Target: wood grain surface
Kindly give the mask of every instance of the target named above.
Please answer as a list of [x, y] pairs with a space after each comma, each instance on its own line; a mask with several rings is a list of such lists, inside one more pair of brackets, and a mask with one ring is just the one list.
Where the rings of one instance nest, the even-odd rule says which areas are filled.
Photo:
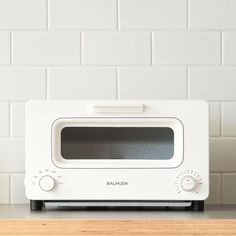
[[236, 235], [236, 219], [229, 220], [225, 219], [219, 219], [215, 220], [211, 219], [203, 219], [195, 220], [188, 219], [190, 220], [0, 220], [0, 235], [41, 235], [45, 236], [52, 235], [68, 235], [72, 236], [76, 235], [85, 236], [95, 236], [93, 235], [102, 236], [113, 236], [146, 235], [155, 235], [157, 236], [162, 235], [181, 236], [192, 235], [196, 236], [209, 235], [220, 236], [231, 235]]

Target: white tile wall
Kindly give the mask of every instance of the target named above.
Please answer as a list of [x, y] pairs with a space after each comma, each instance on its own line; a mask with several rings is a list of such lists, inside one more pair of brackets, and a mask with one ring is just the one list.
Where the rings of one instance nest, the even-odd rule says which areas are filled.
[[0, 29], [11, 29], [15, 30], [20, 29], [46, 29], [46, 11], [47, 7], [46, 2], [48, 0], [0, 0]]
[[206, 29], [210, 30], [219, 29], [225, 30], [230, 29], [236, 30], [236, 20], [235, 16], [236, 2], [235, 0], [189, 0], [189, 27], [195, 29]]
[[222, 132], [224, 136], [236, 136], [236, 102], [231, 102], [233, 103], [223, 103], [222, 106]]
[[13, 37], [12, 48], [12, 56], [13, 64], [18, 65], [80, 65], [80, 32], [34, 32], [14, 32], [12, 36]]
[[49, 21], [50, 29], [100, 29], [98, 30], [105, 29], [116, 29], [117, 25], [117, 0], [70, 0], [68, 4], [68, 0], [49, 0]]
[[182, 67], [124, 67], [119, 69], [118, 73], [119, 93], [118, 97], [121, 99], [186, 99], [187, 95], [186, 82], [187, 78], [186, 68]]
[[[8, 32], [0, 32], [0, 53], [1, 51], [0, 56], [0, 64], [5, 65], [11, 64], [10, 63], [10, 33]], [[1, 19], [0, 21], [1, 23]]]
[[10, 191], [9, 184], [10, 183], [9, 178], [9, 174], [0, 174], [0, 190], [1, 188], [0, 195], [0, 200], [1, 204], [8, 204], [9, 202]]
[[0, 67], [0, 100], [17, 100], [38, 99], [42, 99], [46, 97], [46, 72], [44, 68], [28, 67]]
[[116, 99], [116, 68], [106, 67], [93, 67], [82, 68], [76, 67], [71, 67], [69, 68], [50, 68], [48, 74], [49, 83], [48, 84], [48, 93], [50, 99]]
[[103, 31], [99, 32], [84, 32], [82, 36], [83, 64], [86, 65], [149, 65], [151, 62], [151, 34], [147, 32], [106, 32]]
[[24, 161], [25, 159], [24, 140], [23, 138], [0, 138], [0, 164], [1, 162], [0, 168], [0, 172], [23, 172], [25, 169], [25, 165]]
[[220, 103], [218, 102], [210, 102], [209, 105], [209, 120], [210, 118], [209, 124], [209, 128], [210, 136], [220, 136], [221, 132], [220, 125], [221, 120], [221, 116]]
[[0, 0], [0, 188], [0, 203], [25, 203], [23, 182], [24, 174], [24, 103], [30, 99], [204, 99], [210, 102], [210, 144], [211, 191], [208, 203], [234, 203], [236, 198], [235, 194], [236, 158], [236, 44], [236, 0], [91, 0]]
[[25, 103], [23, 102], [12, 102], [10, 106], [10, 118], [11, 132], [10, 130], [11, 136], [13, 136], [20, 137], [25, 135]]
[[132, 29], [130, 30], [136, 29], [140, 30], [147, 29], [185, 29], [187, 21], [187, 7], [186, 0], [177, 0], [179, 1], [173, 0], [119, 0], [119, 10], [120, 14], [119, 19], [119, 25], [120, 29]]
[[236, 163], [236, 139], [235, 137], [233, 138], [211, 138], [210, 143], [210, 170], [214, 172], [233, 172], [235, 171]]
[[236, 204], [236, 187], [235, 189], [236, 181], [236, 173], [224, 173], [223, 176], [223, 182], [222, 180], [223, 186], [223, 203], [226, 204]]
[[155, 32], [153, 36], [153, 56], [154, 64], [169, 65], [202, 65], [207, 64], [211, 65], [220, 64], [221, 58], [221, 40], [219, 32], [212, 32], [190, 31], [167, 31], [165, 32]]
[[24, 179], [25, 175], [23, 174], [12, 174], [10, 177], [10, 182], [11, 184], [10, 189], [11, 193], [10, 198], [10, 203], [13, 204], [25, 204], [29, 202], [29, 201], [26, 197], [24, 189]]
[[235, 86], [236, 68], [235, 66], [229, 67], [220, 66], [216, 67], [212, 67], [191, 67], [189, 70], [189, 93], [191, 99], [203, 99], [211, 101], [219, 101], [236, 100]]
[[227, 65], [235, 65], [236, 63], [236, 32], [224, 32], [222, 36], [222, 41], [223, 45], [222, 52], [223, 53], [222, 58], [224, 64]]
[[8, 136], [9, 134], [9, 103], [7, 102], [0, 102], [0, 115], [1, 113], [0, 118], [0, 136]]
[[221, 190], [222, 188], [222, 178], [220, 173], [211, 173], [210, 176], [210, 192], [209, 196], [207, 200], [207, 204], [221, 204], [222, 202]]

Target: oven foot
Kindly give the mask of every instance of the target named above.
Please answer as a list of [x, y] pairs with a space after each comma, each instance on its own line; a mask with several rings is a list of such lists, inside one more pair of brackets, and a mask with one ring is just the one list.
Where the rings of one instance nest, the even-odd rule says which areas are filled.
[[190, 210], [193, 211], [204, 211], [204, 201], [192, 201], [192, 205], [190, 206]]
[[42, 211], [43, 205], [44, 205], [44, 201], [38, 200], [30, 200], [30, 210], [33, 211]]

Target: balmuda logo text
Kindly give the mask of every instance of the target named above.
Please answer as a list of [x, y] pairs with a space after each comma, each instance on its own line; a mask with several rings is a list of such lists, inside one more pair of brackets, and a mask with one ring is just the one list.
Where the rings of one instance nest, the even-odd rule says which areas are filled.
[[128, 184], [128, 182], [124, 181], [107, 181], [106, 185], [107, 184], [109, 186], [117, 186], [115, 185], [122, 186], [127, 186]]

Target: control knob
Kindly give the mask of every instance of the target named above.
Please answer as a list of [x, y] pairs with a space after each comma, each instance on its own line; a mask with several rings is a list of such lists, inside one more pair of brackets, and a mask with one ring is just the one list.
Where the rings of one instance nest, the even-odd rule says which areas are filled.
[[45, 175], [41, 177], [39, 183], [40, 188], [44, 191], [49, 191], [53, 190], [53, 189], [55, 186], [55, 182], [54, 178], [48, 175]]
[[193, 191], [197, 188], [198, 184], [198, 180], [192, 176], [190, 175], [185, 175], [185, 177], [184, 175], [180, 181], [180, 186], [182, 189], [183, 190], [187, 192], [189, 192]]

